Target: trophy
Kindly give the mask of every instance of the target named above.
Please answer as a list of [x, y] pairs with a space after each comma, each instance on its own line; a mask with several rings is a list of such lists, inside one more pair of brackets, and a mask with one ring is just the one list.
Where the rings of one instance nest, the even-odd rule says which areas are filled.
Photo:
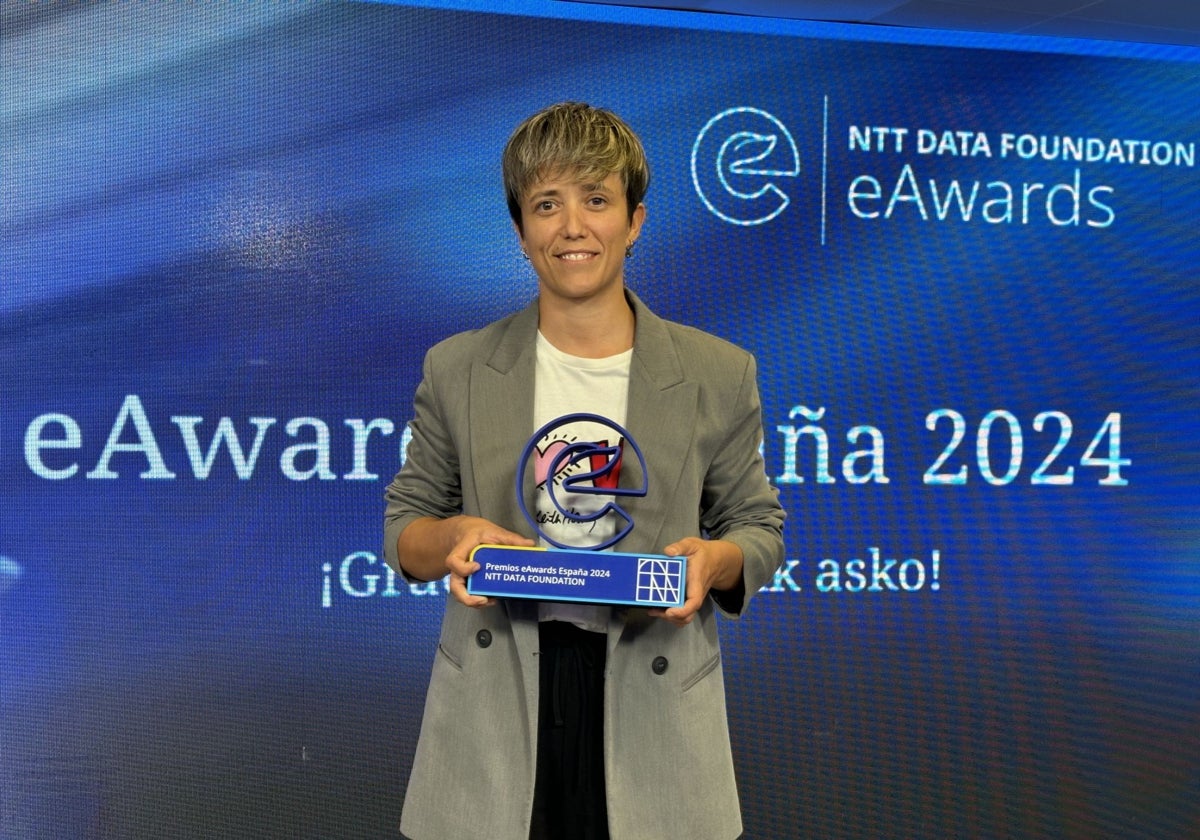
[[[635, 523], [617, 501], [622, 497], [647, 495], [648, 473], [640, 447], [623, 427], [596, 414], [577, 413], [557, 418], [536, 431], [522, 451], [516, 475], [516, 491], [524, 516], [549, 548], [482, 545], [475, 548], [470, 557], [481, 567], [466, 580], [469, 594], [555, 601], [663, 608], [682, 606], [685, 593], [686, 557], [606, 551], [631, 532]], [[545, 492], [550, 505], [531, 513], [523, 493], [527, 471], [532, 461], [539, 488]], [[642, 477], [640, 487], [618, 487], [619, 469], [627, 451], [636, 456]], [[583, 440], [559, 431], [582, 422], [612, 433], [617, 442]], [[562, 540], [574, 530], [570, 543]]]

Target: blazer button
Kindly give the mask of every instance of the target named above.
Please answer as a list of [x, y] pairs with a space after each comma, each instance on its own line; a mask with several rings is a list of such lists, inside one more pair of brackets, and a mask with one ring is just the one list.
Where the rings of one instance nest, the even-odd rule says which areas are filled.
[[652, 662], [651, 667], [654, 674], [658, 675], [662, 675], [668, 670], [669, 662], [667, 658], [663, 656], [656, 656]]
[[486, 629], [482, 629], [477, 632], [476, 637], [477, 645], [481, 648], [486, 648], [490, 646], [492, 642], [492, 635], [490, 631]]

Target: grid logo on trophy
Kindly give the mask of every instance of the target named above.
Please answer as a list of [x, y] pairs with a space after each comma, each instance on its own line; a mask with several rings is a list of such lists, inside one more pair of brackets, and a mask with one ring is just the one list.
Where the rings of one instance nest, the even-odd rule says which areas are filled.
[[638, 562], [636, 599], [642, 604], [658, 606], [666, 604], [673, 605], [682, 601], [682, 593], [684, 585], [683, 562], [678, 558], [641, 558]]

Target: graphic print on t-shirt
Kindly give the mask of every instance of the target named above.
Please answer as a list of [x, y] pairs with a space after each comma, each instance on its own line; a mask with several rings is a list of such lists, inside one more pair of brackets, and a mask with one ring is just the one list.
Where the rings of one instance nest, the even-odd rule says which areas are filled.
[[[644, 497], [647, 493], [646, 464], [640, 448], [623, 427], [599, 415], [576, 413], [559, 417], [542, 426], [528, 441], [520, 457], [516, 478], [516, 488], [521, 511], [544, 547], [602, 550], [617, 544], [633, 530], [633, 520], [620, 501], [626, 497]], [[631, 453], [634, 459], [632, 477], [623, 461]], [[535, 484], [534, 493], [527, 498], [524, 490]], [[624, 487], [620, 481], [620, 472], [625, 472]]]
[[625, 439], [602, 423], [576, 416], [563, 425], [552, 425], [534, 445], [532, 452], [537, 490], [536, 519], [539, 530], [557, 544], [584, 547], [606, 543], [625, 523], [615, 510], [612, 499], [613, 491], [618, 487]]
[[[579, 482], [579, 473], [590, 473], [590, 478], [584, 479], [594, 487], [610, 489], [618, 486], [623, 440], [619, 438], [615, 446], [611, 446], [607, 439], [580, 444], [578, 439], [567, 440], [556, 436], [559, 430], [554, 430], [542, 438], [535, 448], [535, 473], [537, 486], [543, 490], [552, 463], [561, 456], [564, 450], [570, 447], [574, 450], [585, 447], [582, 452], [571, 457], [561, 457], [552, 481], [556, 486], [560, 486], [569, 475]], [[615, 450], [615, 459], [611, 456]]]

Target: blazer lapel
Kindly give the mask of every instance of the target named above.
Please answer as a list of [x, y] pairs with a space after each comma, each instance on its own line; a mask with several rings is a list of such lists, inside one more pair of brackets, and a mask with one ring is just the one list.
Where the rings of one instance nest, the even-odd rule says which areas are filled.
[[[533, 410], [536, 349], [537, 312], [536, 301], [514, 316], [503, 328], [490, 355], [472, 364], [469, 406], [470, 464], [463, 466], [473, 477], [481, 515], [499, 525], [531, 537], [536, 535], [522, 512], [515, 484], [518, 464], [524, 447], [533, 433]], [[501, 604], [487, 609], [503, 609], [509, 616], [514, 642], [518, 651], [527, 702], [528, 726], [536, 727], [538, 674], [538, 658], [534, 655], [540, 648], [536, 602], [505, 598]], [[535, 477], [528, 470], [522, 495], [532, 505]]]
[[[533, 432], [533, 411], [537, 315], [536, 302], [509, 320], [490, 355], [473, 363], [470, 384], [470, 464], [463, 467], [473, 476], [481, 515], [516, 532], [532, 537], [535, 533], [522, 512], [515, 485], [517, 470], [523, 449]], [[533, 482], [530, 474], [524, 490], [525, 498], [530, 499]]]
[[[637, 318], [633, 361], [631, 365], [626, 426], [642, 452], [648, 466], [646, 497], [631, 497], [625, 506], [635, 522], [627, 543], [616, 545], [616, 550], [658, 552], [666, 542], [663, 532], [668, 512], [691, 448], [695, 429], [698, 392], [697, 385], [684, 379], [682, 364], [664, 321], [656, 316], [631, 292], [627, 292]], [[637, 487], [642, 477], [639, 471], [622, 466], [622, 486]], [[630, 467], [634, 459], [625, 458]]]

